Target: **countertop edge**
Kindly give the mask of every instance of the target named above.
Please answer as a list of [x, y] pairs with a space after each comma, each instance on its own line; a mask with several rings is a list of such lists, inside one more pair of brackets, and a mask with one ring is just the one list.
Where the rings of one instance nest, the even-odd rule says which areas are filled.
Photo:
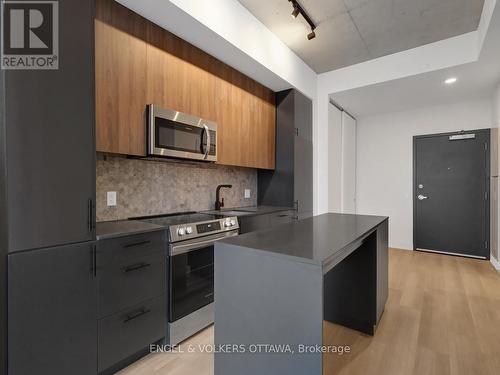
[[[116, 232], [100, 234], [96, 234], [96, 239], [97, 241], [117, 238], [154, 232], [160, 231], [164, 231], [168, 228], [162, 226], [151, 224], [147, 224], [151, 227], [145, 227], [141, 229], [129, 230], [121, 230], [123, 231], [117, 230]], [[106, 223], [112, 223], [110, 222], [101, 222], [96, 225]], [[123, 220], [123, 222], [128, 222], [128, 220]], [[120, 221], [117, 221], [118, 226]]]
[[379, 223], [371, 228], [348, 244], [342, 248], [336, 253], [327, 258], [322, 261], [322, 267], [325, 268], [330, 266], [334, 266], [339, 263], [357, 249], [357, 247], [350, 251], [352, 245], [360, 241], [362, 241], [368, 237], [376, 231], [378, 227], [384, 223], [389, 220], [389, 217], [380, 217], [384, 219]]

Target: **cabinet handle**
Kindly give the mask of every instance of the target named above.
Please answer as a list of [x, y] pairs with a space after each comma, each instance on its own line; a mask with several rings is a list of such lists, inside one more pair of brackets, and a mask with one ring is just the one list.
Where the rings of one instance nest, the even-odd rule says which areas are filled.
[[90, 274], [95, 277], [97, 276], [97, 253], [96, 246], [94, 245], [92, 245], [90, 261]]
[[125, 319], [124, 319], [123, 323], [127, 323], [142, 316], [147, 314], [151, 312], [151, 310], [147, 310], [143, 308], [139, 312], [132, 314], [126, 315]]
[[151, 242], [150, 240], [146, 240], [144, 241], [137, 242], [135, 243], [126, 244], [122, 247], [127, 248], [134, 247], [143, 245], [147, 244]]
[[279, 214], [281, 215], [277, 215], [277, 217], [287, 217], [290, 215], [284, 214]]
[[136, 264], [121, 268], [123, 269], [121, 270], [125, 273], [131, 272], [143, 269], [151, 266], [151, 264], [147, 263], [138, 263], [140, 264]]
[[93, 219], [94, 212], [93, 201], [94, 200], [90, 199], [88, 201], [88, 232], [90, 233], [93, 231], [94, 227], [94, 217]]

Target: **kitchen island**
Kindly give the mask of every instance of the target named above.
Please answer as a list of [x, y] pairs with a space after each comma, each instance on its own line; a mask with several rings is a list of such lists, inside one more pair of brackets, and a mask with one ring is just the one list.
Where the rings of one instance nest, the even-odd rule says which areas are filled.
[[218, 350], [215, 355], [215, 375], [244, 374], [322, 374], [323, 362], [323, 351], [335, 350], [329, 347], [323, 347], [323, 321], [335, 323], [373, 335], [383, 312], [388, 295], [388, 217], [341, 214], [325, 214], [292, 223], [279, 225], [267, 230], [250, 233], [218, 242], [215, 251], [215, 343]]

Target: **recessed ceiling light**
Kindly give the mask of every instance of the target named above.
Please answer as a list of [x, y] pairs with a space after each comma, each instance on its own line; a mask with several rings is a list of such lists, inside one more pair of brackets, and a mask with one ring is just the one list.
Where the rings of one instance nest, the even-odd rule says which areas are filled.
[[446, 85], [447, 84], [449, 85], [452, 84], [453, 84], [457, 82], [457, 78], [453, 77], [451, 78], [449, 78], [444, 81]]

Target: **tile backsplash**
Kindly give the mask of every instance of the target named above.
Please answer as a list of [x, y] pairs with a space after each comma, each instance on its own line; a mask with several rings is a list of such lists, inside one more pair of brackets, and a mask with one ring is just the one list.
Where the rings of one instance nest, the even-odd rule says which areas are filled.
[[[221, 195], [225, 201], [225, 207], [253, 206], [257, 203], [257, 173], [256, 169], [223, 166], [199, 163], [170, 161], [159, 161], [135, 159], [116, 156], [107, 156], [98, 154], [96, 169], [96, 209], [97, 221], [105, 221], [123, 219], [131, 217], [186, 211], [196, 211], [209, 210], [214, 208], [216, 186], [220, 184], [233, 184], [232, 189], [221, 189]], [[107, 207], [107, 191], [117, 191], [117, 199], [116, 206]], [[251, 198], [244, 198], [245, 189], [251, 189]]]

